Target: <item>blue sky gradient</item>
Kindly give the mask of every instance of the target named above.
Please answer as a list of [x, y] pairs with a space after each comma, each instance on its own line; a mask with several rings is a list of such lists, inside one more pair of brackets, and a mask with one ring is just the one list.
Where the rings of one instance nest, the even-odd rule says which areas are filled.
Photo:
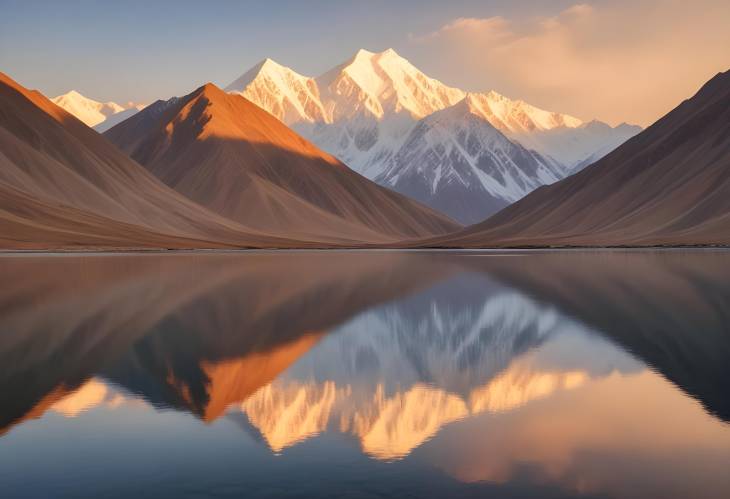
[[360, 48], [378, 51], [391, 47], [427, 74], [471, 92], [493, 90], [547, 109], [572, 114], [586, 120], [596, 118], [615, 124], [625, 121], [646, 126], [672, 108], [716, 73], [730, 68], [730, 3], [726, 0], [694, 0], [690, 9], [684, 0], [367, 0], [231, 1], [95, 0], [0, 0], [0, 69], [24, 85], [54, 96], [74, 89], [97, 100], [149, 102], [174, 95], [183, 95], [208, 81], [224, 87], [263, 58], [271, 58], [304, 74], [317, 75], [350, 58]]
[[[408, 35], [432, 31], [453, 18], [504, 15], [534, 16], [554, 11], [572, 2], [530, 2], [467, 0], [446, 2], [433, 0], [389, 1], [200, 1], [66, 1], [0, 0], [0, 68], [16, 79], [49, 95], [57, 95], [73, 88], [96, 99], [124, 101], [130, 100], [149, 101], [164, 96], [183, 93], [208, 81], [224, 86], [263, 58], [269, 57], [306, 74], [318, 74], [345, 60], [361, 47], [376, 51], [392, 47], [424, 70], [429, 69], [429, 57], [412, 48]], [[448, 81], [448, 75], [437, 75]]]

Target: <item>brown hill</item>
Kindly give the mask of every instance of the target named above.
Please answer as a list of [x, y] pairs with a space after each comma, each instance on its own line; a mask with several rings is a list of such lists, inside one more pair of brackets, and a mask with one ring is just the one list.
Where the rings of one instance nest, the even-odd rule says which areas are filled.
[[162, 234], [140, 226], [121, 222], [52, 201], [45, 201], [0, 182], [0, 248], [18, 250], [64, 249], [81, 248], [91, 249], [118, 248], [187, 248], [201, 246], [219, 247], [223, 244]]
[[228, 218], [254, 229], [279, 231], [297, 237], [313, 237], [336, 241], [347, 240], [354, 241], [383, 242], [443, 234], [460, 228], [455, 222], [416, 202], [377, 185], [354, 172], [332, 156], [323, 152], [288, 128], [281, 122], [241, 96], [227, 94], [211, 84], [206, 84], [185, 97], [159, 101], [105, 133], [108, 138], [168, 185], [193, 200]]
[[0, 247], [4, 249], [83, 247], [196, 247], [275, 246], [287, 243], [258, 231], [249, 230], [202, 208], [166, 186], [97, 133], [35, 91], [29, 91], [0, 72], [0, 238]]
[[658, 121], [602, 159], [575, 175], [549, 186], [542, 187], [485, 221], [451, 236], [429, 241], [428, 245], [459, 247], [513, 246], [730, 245], [730, 71], [716, 75], [694, 95]]

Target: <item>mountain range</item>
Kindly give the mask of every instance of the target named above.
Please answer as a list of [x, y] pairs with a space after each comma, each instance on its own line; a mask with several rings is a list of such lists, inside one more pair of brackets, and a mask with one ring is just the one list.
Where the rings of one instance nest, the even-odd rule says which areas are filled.
[[476, 223], [518, 199], [537, 187], [563, 178], [588, 158], [596, 159], [639, 131], [639, 127], [624, 124], [614, 127], [595, 121], [587, 123], [569, 115], [546, 111], [521, 101], [515, 101], [494, 92], [472, 93], [448, 86], [424, 74], [391, 48], [380, 53], [360, 50], [348, 61], [317, 77], [304, 76], [269, 59], [264, 60], [224, 88], [229, 92], [241, 94], [362, 174], [380, 184], [413, 197], [464, 224]]
[[[157, 144], [170, 145], [162, 156], [176, 168], [185, 166], [175, 162], [179, 155], [202, 154], [208, 159], [207, 169], [197, 163], [177, 173], [191, 176], [225, 172], [198, 195], [227, 196], [239, 207], [249, 203], [247, 226], [216, 214], [169, 187], [103, 137], [38, 93], [24, 88], [5, 75], [0, 75], [0, 215], [4, 248], [110, 247], [292, 247], [384, 242], [448, 232], [459, 225], [411, 200], [378, 186], [316, 149], [263, 111], [240, 98], [206, 86], [180, 101], [181, 107], [172, 106], [163, 116], [180, 123], [153, 121], [142, 140], [158, 153]], [[249, 158], [243, 167], [256, 170], [253, 174], [234, 179], [239, 158]], [[159, 105], [142, 115], [137, 124], [156, 117]], [[230, 205], [207, 198], [213, 210], [223, 211]], [[213, 189], [233, 182], [242, 191]], [[225, 111], [229, 105], [239, 106], [232, 121]], [[177, 183], [173, 186], [196, 198]], [[259, 217], [270, 223], [255, 223]]]
[[[578, 126], [570, 116], [549, 114], [521, 104], [507, 114], [494, 112], [495, 95], [460, 94], [404, 64], [393, 50], [378, 54], [360, 52], [357, 57], [381, 68], [378, 82], [349, 63], [318, 79], [294, 79], [311, 95], [293, 107], [287, 98], [280, 102], [282, 111], [302, 117], [322, 115], [322, 124], [300, 119], [301, 128], [333, 130], [342, 123], [373, 123], [377, 139], [381, 130], [406, 124], [409, 129], [398, 152], [380, 164], [379, 183], [386, 179], [392, 190], [363, 177], [246, 98], [207, 84], [186, 95], [156, 102], [101, 135], [36, 91], [28, 90], [0, 73], [0, 243], [4, 249], [108, 248], [413, 247], [465, 247], [730, 245], [730, 181], [726, 170], [730, 160], [730, 72], [720, 73], [674, 110], [597, 161], [592, 162], [602, 151], [569, 168], [510, 137], [519, 127], [507, 118], [521, 110], [544, 130], [579, 128], [600, 134], [604, 126], [596, 122]], [[479, 222], [466, 228], [439, 211]], [[399, 74], [409, 85], [382, 86]], [[479, 212], [502, 210], [482, 222]], [[501, 115], [499, 127], [486, 120]], [[415, 122], [418, 113], [430, 113]]]

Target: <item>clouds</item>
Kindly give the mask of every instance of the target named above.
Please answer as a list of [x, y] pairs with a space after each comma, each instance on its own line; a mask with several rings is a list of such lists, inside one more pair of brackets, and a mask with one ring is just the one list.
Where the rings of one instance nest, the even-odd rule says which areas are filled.
[[411, 35], [411, 40], [418, 42], [427, 42], [433, 40], [437, 40], [443, 37], [461, 37], [467, 40], [473, 37], [478, 37], [482, 40], [492, 37], [498, 40], [510, 37], [509, 22], [500, 16], [486, 18], [458, 18], [444, 25], [436, 31], [420, 36], [415, 36]]
[[478, 18], [463, 17], [450, 20], [434, 31], [409, 37], [412, 48], [432, 60], [431, 69], [448, 82], [475, 90], [493, 89], [512, 97], [522, 98], [537, 105], [589, 119], [595, 117], [614, 123], [626, 121], [647, 125], [694, 93], [701, 84], [716, 73], [730, 68], [730, 3], [712, 0], [687, 3], [674, 0], [575, 4], [553, 15], [528, 19], [494, 17]]

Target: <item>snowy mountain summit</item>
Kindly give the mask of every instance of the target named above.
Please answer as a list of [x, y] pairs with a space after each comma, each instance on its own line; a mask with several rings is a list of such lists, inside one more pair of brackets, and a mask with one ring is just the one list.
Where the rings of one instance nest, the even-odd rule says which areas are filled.
[[73, 89], [65, 94], [60, 95], [51, 99], [53, 103], [61, 107], [87, 125], [94, 128], [101, 133], [124, 120], [144, 108], [144, 105], [131, 102], [121, 105], [114, 102], [100, 102], [86, 97]]
[[377, 54], [361, 49], [351, 59], [316, 78], [306, 77], [269, 59], [264, 60], [228, 86], [225, 91], [241, 94], [267, 110], [289, 125], [303, 122], [332, 124], [357, 117], [383, 120], [395, 114], [407, 113], [416, 120], [454, 104], [465, 97], [464, 91], [448, 87], [437, 80], [428, 77], [391, 49]]
[[452, 87], [426, 75], [391, 48], [379, 53], [360, 50], [349, 60], [317, 77], [304, 76], [269, 59], [262, 61], [226, 87], [226, 91], [241, 94], [365, 176], [444, 212], [462, 223], [476, 223], [543, 184], [561, 179], [589, 158], [597, 159], [639, 131], [640, 127], [622, 126], [614, 128], [600, 122], [601, 128], [568, 115], [543, 110], [522, 101], [512, 100], [495, 92], [471, 93]]

